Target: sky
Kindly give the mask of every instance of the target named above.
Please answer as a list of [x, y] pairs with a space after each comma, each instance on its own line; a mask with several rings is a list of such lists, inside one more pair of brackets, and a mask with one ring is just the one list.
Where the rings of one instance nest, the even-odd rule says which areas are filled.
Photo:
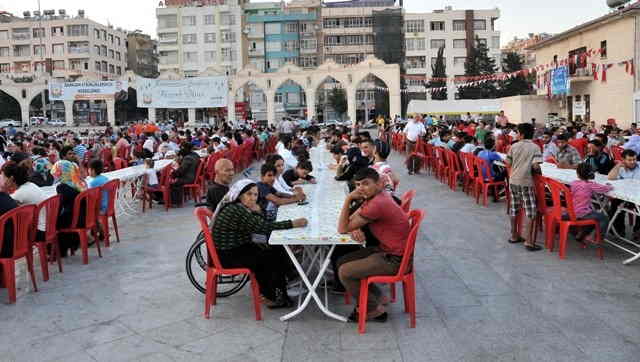
[[[605, 14], [609, 11], [605, 0], [444, 0], [404, 0], [404, 6], [407, 12], [430, 12], [436, 9], [442, 9], [446, 6], [451, 6], [455, 9], [489, 9], [497, 7], [501, 10], [501, 16], [497, 23], [501, 34], [501, 41], [503, 46], [515, 36], [526, 37], [528, 33], [538, 33], [542, 32], [557, 33]], [[106, 1], [90, 0], [41, 0], [41, 9], [66, 9], [68, 14], [77, 14], [77, 9], [84, 9], [87, 17], [104, 24], [109, 23], [128, 30], [139, 29], [155, 38], [156, 34], [155, 10], [160, 0], [110, 0]], [[0, 0], [0, 9], [22, 16], [22, 12], [26, 10], [34, 11], [38, 8], [38, 0]], [[264, 2], [264, 0], [252, 0], [252, 2]]]

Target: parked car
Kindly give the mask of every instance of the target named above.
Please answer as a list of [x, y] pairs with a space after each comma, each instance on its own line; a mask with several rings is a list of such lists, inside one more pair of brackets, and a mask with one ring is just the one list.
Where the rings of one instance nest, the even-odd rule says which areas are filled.
[[21, 122], [11, 119], [2, 119], [4, 120], [0, 120], [0, 128], [13, 127], [17, 127], [21, 126]]
[[53, 119], [48, 121], [47, 120], [47, 124], [53, 126], [65, 126], [66, 124], [67, 123], [63, 120], [59, 119]]
[[44, 117], [31, 117], [30, 120], [29, 124], [32, 126], [38, 126], [44, 124], [48, 122], [48, 118]]

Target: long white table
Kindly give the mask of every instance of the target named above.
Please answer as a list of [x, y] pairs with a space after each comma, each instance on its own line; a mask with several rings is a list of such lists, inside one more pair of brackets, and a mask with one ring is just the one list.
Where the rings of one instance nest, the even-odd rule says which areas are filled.
[[[308, 291], [303, 301], [296, 310], [279, 318], [283, 321], [290, 319], [303, 311], [313, 299], [323, 313], [332, 318], [345, 322], [346, 318], [330, 311], [325, 289], [325, 301], [321, 300], [316, 291], [330, 263], [331, 256], [337, 245], [362, 245], [346, 235], [339, 234], [337, 230], [339, 214], [346, 195], [346, 184], [334, 180], [335, 173], [327, 167], [330, 163], [330, 155], [321, 144], [311, 150], [310, 155], [314, 169], [313, 173], [317, 180], [317, 184], [301, 185], [310, 203], [302, 206], [295, 204], [281, 206], [278, 211], [278, 220], [285, 220], [301, 218], [307, 218], [309, 222], [305, 228], [299, 228], [272, 232], [269, 242], [270, 245], [282, 245], [292, 261]], [[305, 252], [311, 261], [306, 272], [290, 248], [293, 245], [305, 246]], [[316, 261], [320, 269], [312, 283], [308, 275]]]

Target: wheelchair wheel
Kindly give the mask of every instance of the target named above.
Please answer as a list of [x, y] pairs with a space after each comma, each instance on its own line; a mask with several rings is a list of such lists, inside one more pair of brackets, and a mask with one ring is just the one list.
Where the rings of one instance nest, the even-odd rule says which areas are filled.
[[[186, 259], [186, 273], [191, 283], [203, 294], [206, 292], [206, 274], [208, 265], [206, 244], [203, 233], [200, 232], [195, 241], [188, 251]], [[249, 279], [249, 275], [218, 275], [217, 297], [226, 297], [234, 294], [243, 288]]]

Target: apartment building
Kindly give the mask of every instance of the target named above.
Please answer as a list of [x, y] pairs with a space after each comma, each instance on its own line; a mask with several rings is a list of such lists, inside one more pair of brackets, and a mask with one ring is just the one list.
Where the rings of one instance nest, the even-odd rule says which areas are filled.
[[[489, 47], [489, 55], [496, 60], [496, 65], [500, 67], [501, 56], [500, 41], [500, 32], [496, 30], [496, 22], [500, 16], [500, 9], [478, 10], [454, 10], [451, 6], [428, 13], [405, 13], [405, 27], [406, 57], [405, 66], [407, 74], [424, 75], [428, 78], [432, 76], [432, 66], [436, 61], [439, 48], [444, 47], [447, 77], [461, 76], [465, 74], [464, 65], [469, 48], [475, 46], [476, 36]], [[423, 81], [415, 79], [408, 81], [409, 90], [417, 92], [424, 90]]]
[[244, 66], [246, 57], [242, 34], [243, 26], [243, 6], [249, 0], [227, 0], [207, 1], [172, 0], [164, 2], [163, 6], [156, 9], [159, 59], [159, 70], [174, 70], [186, 77], [192, 77], [197, 76], [209, 66], [216, 65], [221, 68], [229, 75], [233, 75]]
[[127, 34], [127, 70], [131, 70], [136, 74], [148, 78], [155, 78], [159, 75], [158, 68], [158, 64], [157, 41], [152, 39], [150, 35], [144, 34], [138, 31]]
[[[318, 42], [321, 32], [320, 14], [321, 0], [294, 0], [287, 4], [279, 2], [246, 4], [245, 9], [246, 21], [247, 25], [245, 31], [247, 37], [249, 62], [262, 72], [274, 72], [286, 64], [293, 64], [305, 69], [315, 69], [319, 64], [319, 49]], [[286, 82], [276, 92], [276, 119], [286, 116], [304, 117], [306, 110], [306, 103], [305, 94], [300, 86], [292, 82]], [[252, 89], [251, 106], [256, 119], [266, 118], [266, 103], [261, 91], [257, 89]]]
[[110, 25], [106, 26], [86, 18], [84, 10], [79, 10], [77, 15], [71, 16], [64, 10], [47, 10], [43, 11], [25, 11], [22, 18], [0, 14], [0, 73], [12, 77], [39, 76], [48, 72], [53, 79], [61, 81], [76, 79], [81, 76], [91, 79], [113, 79], [122, 75], [127, 65], [126, 32]]

